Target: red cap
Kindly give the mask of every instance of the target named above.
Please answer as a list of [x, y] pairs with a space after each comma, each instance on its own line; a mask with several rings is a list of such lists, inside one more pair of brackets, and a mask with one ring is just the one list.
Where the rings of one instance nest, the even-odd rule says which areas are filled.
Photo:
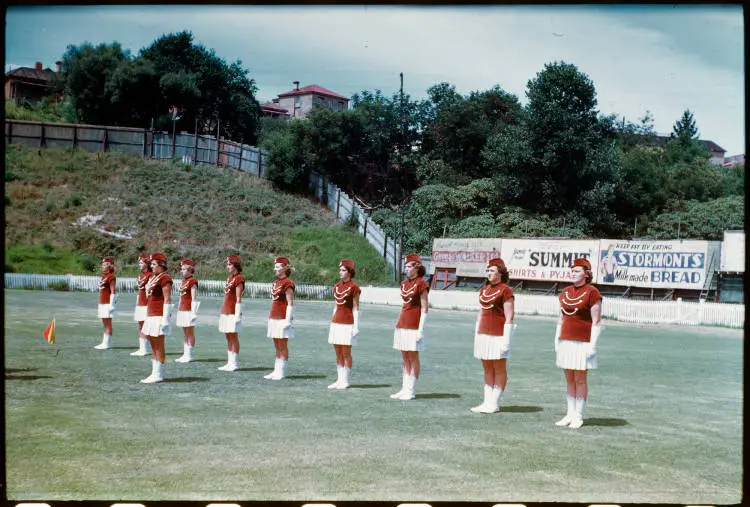
[[340, 263], [340, 266], [343, 266], [350, 269], [355, 269], [355, 265], [353, 261], [347, 259], [343, 259]]
[[284, 257], [278, 257], [275, 259], [275, 263], [280, 263], [288, 266], [289, 262], [288, 258]]
[[414, 262], [421, 264], [421, 258], [418, 254], [414, 253], [412, 253], [407, 255], [405, 259], [405, 263]]
[[487, 267], [494, 266], [498, 267], [499, 271], [507, 270], [503, 260], [501, 258], [497, 257], [498, 258], [493, 258], [488, 261]]
[[227, 257], [226, 262], [231, 263], [241, 263], [241, 259], [239, 255], [232, 254]]
[[102, 259], [102, 263], [107, 263], [114, 264], [114, 262], [113, 258], [109, 257], [106, 257]]
[[149, 255], [145, 254], [140, 254], [138, 258], [139, 261], [142, 260], [148, 263], [151, 260]]
[[166, 262], [167, 260], [165, 255], [161, 253], [153, 253], [150, 257], [152, 262], [153, 261], [159, 261]]
[[187, 259], [183, 259], [181, 262], [182, 265], [187, 265], [193, 267], [195, 266], [195, 263], [191, 260]]
[[589, 261], [585, 258], [578, 258], [573, 261], [571, 268], [576, 266], [580, 266], [584, 268], [586, 270], [591, 270], [591, 265]]

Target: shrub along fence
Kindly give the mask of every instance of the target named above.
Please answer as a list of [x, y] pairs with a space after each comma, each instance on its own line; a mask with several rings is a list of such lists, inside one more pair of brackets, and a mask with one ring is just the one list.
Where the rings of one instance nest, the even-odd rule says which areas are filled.
[[[666, 324], [702, 326], [713, 325], [738, 328], [744, 327], [745, 305], [724, 303], [669, 301], [638, 301], [625, 298], [608, 297], [603, 301], [602, 316], [610, 319], [641, 324]], [[4, 277], [5, 289], [22, 289], [98, 291], [99, 276], [22, 274], [6, 273]], [[538, 315], [554, 317], [559, 316], [559, 305], [557, 296], [515, 294], [515, 312], [520, 315]], [[476, 292], [432, 291], [430, 295], [430, 307], [438, 309], [453, 309], [475, 311], [479, 309]], [[362, 287], [360, 302], [398, 306], [403, 304], [399, 288], [368, 287]], [[332, 300], [331, 286], [318, 285], [296, 285], [296, 296], [301, 299]], [[224, 280], [200, 280], [198, 286], [200, 295], [223, 296]], [[245, 296], [252, 298], [270, 298], [271, 283], [247, 282]], [[136, 293], [136, 278], [119, 277], [117, 281], [118, 292]], [[175, 280], [172, 293], [177, 296], [180, 280]]]

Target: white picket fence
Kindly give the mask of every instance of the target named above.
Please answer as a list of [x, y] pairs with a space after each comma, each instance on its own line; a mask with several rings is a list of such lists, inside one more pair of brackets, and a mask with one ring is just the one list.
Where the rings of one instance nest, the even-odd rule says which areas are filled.
[[[736, 328], [744, 328], [745, 305], [725, 303], [670, 301], [644, 301], [622, 298], [606, 297], [602, 307], [602, 317], [640, 324], [667, 324], [701, 326], [722, 326]], [[51, 290], [60, 289], [64, 285], [68, 290], [83, 291], [98, 291], [99, 276], [22, 274], [4, 273], [4, 289], [34, 289]], [[515, 301], [515, 311], [520, 315], [538, 315], [555, 317], [559, 315], [559, 305], [557, 296], [516, 294]], [[452, 309], [474, 311], [479, 309], [476, 292], [448, 291], [430, 291], [430, 307], [438, 309]], [[402, 302], [398, 288], [369, 287], [362, 287], [360, 302], [367, 303], [400, 306]], [[296, 295], [301, 299], [331, 299], [331, 286], [301, 284], [296, 286]], [[270, 298], [271, 283], [246, 282], [246, 298]], [[199, 280], [199, 294], [219, 296], [224, 294], [222, 280]], [[117, 277], [118, 291], [132, 293], [136, 292], [136, 278]], [[180, 280], [175, 280], [172, 293], [177, 294]]]

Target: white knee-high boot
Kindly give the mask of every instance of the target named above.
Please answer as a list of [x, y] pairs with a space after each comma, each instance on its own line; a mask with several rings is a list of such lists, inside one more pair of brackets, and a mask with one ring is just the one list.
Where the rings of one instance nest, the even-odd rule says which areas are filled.
[[107, 333], [103, 333], [103, 337], [102, 342], [98, 345], [93, 348], [101, 350], [110, 349], [111, 335]]
[[150, 352], [147, 347], [148, 345], [148, 340], [139, 336], [139, 346], [138, 350], [131, 353], [129, 354], [132, 356], [144, 356], [148, 354]]
[[484, 394], [483, 401], [481, 404], [470, 409], [473, 412], [477, 413], [481, 413], [484, 408], [488, 406], [492, 390], [492, 386], [484, 384], [483, 393]]
[[232, 364], [232, 355], [233, 353], [231, 351], [227, 351], [227, 363], [224, 365], [218, 368], [218, 370], [225, 371], [233, 371], [231, 370]]
[[573, 419], [569, 425], [570, 428], [576, 429], [580, 428], [583, 424], [583, 416], [586, 400], [582, 398], [575, 398], [575, 410], [574, 414]]
[[140, 381], [142, 383], [155, 383], [163, 381], [163, 364], [158, 360], [152, 358], [152, 371], [150, 376]]
[[340, 389], [347, 389], [349, 386], [349, 382], [350, 368], [346, 367], [341, 367], [341, 380], [337, 387], [335, 388]]
[[402, 386], [400, 390], [398, 392], [391, 395], [389, 396], [393, 399], [401, 399], [401, 398], [405, 393], [407, 389], [409, 375], [408, 374], [404, 372], [402, 375]]
[[329, 389], [336, 389], [341, 384], [343, 376], [343, 366], [337, 365], [336, 370], [337, 368], [337, 380], [333, 383], [328, 386]]

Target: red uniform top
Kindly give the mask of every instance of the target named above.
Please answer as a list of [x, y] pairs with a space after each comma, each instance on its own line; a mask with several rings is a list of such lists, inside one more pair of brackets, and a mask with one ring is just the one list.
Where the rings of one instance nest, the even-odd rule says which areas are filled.
[[290, 287], [294, 292], [295, 286], [293, 281], [287, 277], [284, 278], [275, 280], [272, 285], [271, 292], [272, 303], [269, 318], [274, 319], [285, 319], [288, 302], [286, 296], [286, 292]]
[[168, 284], [172, 284], [173, 282], [171, 278], [165, 271], [159, 274], [155, 274], [151, 277], [146, 285], [146, 294], [148, 299], [147, 304], [147, 317], [158, 316], [163, 316], [163, 307], [165, 299], [163, 287]]
[[191, 274], [189, 276], [183, 279], [180, 286], [180, 299], [179, 304], [178, 311], [191, 311], [192, 295], [192, 287], [197, 285], [197, 281]]
[[230, 315], [235, 313], [235, 307], [237, 303], [236, 291], [236, 287], [241, 286], [240, 295], [244, 292], [245, 279], [240, 273], [228, 277], [224, 285], [224, 289], [225, 295], [223, 304], [220, 313], [224, 315]]
[[591, 308], [603, 299], [597, 288], [588, 284], [586, 284], [580, 287], [576, 287], [572, 285], [565, 288], [559, 297], [562, 315], [562, 325], [560, 339], [576, 341], [589, 342], [592, 324], [591, 313]]
[[332, 320], [333, 323], [342, 324], [354, 324], [353, 310], [354, 300], [356, 296], [360, 294], [361, 290], [357, 284], [351, 281], [345, 282], [341, 281], [335, 284], [333, 288], [333, 293], [336, 304], [336, 308]]
[[146, 306], [147, 302], [146, 287], [147, 281], [153, 276], [153, 272], [147, 271], [138, 275], [137, 284], [137, 299], [136, 306]]
[[404, 302], [395, 328], [408, 329], [418, 329], [421, 316], [421, 296], [425, 291], [429, 291], [429, 286], [425, 280], [421, 277], [417, 277], [414, 279], [407, 279], [400, 285], [401, 295]]
[[116, 276], [112, 273], [102, 274], [102, 277], [99, 282], [99, 304], [107, 304], [110, 302], [111, 290], [111, 283], [116, 283]]
[[495, 285], [488, 284], [481, 288], [479, 292], [480, 314], [478, 333], [496, 336], [502, 336], [504, 331], [504, 326], [506, 322], [506, 317], [504, 311], [504, 303], [513, 300], [514, 296], [511, 288], [502, 282]]

